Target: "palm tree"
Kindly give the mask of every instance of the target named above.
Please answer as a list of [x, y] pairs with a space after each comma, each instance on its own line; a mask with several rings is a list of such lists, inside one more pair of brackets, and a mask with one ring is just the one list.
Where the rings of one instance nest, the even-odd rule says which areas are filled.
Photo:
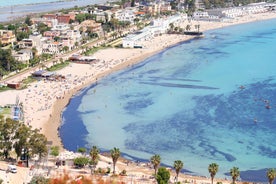
[[91, 173], [94, 172], [94, 168], [95, 170], [97, 163], [98, 165], [99, 155], [100, 150], [96, 147], [98, 146], [93, 146], [91, 150], [90, 151], [91, 162], [92, 168]]
[[191, 30], [191, 26], [189, 25], [190, 24], [186, 25], [186, 29], [185, 27], [186, 31], [190, 31]]
[[161, 162], [161, 158], [159, 154], [158, 156], [157, 154], [153, 156], [150, 158], [151, 165], [152, 163], [155, 171], [155, 176], [157, 174], [157, 170]]
[[269, 169], [268, 169], [267, 173], [267, 177], [269, 181], [269, 184], [272, 184], [276, 176], [276, 173], [275, 169], [271, 168]]
[[195, 25], [195, 30], [196, 28], [198, 33], [200, 28], [200, 27], [199, 23], [198, 25]]
[[210, 172], [211, 180], [211, 184], [213, 184], [213, 181], [215, 176], [218, 171], [219, 167], [219, 165], [215, 163], [211, 163], [208, 168], [209, 174]]
[[178, 160], [174, 161], [174, 168], [176, 172], [176, 183], [178, 181], [178, 177], [179, 173], [183, 167], [184, 165], [182, 161], [181, 160]]
[[235, 184], [236, 179], [240, 176], [240, 172], [238, 167], [232, 167], [234, 168], [230, 169], [230, 175], [232, 176], [233, 184]]
[[113, 174], [115, 174], [115, 166], [117, 161], [120, 156], [120, 152], [119, 148], [114, 147], [114, 148], [110, 151], [113, 163]]
[[174, 24], [172, 23], [169, 24], [170, 29], [171, 33], [174, 29]]

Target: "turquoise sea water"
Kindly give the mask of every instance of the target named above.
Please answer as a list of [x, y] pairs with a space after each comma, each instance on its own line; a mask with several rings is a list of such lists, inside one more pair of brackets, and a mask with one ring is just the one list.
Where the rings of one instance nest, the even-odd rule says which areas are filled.
[[179, 159], [183, 161], [185, 170], [194, 174], [209, 176], [207, 167], [210, 163], [215, 162], [220, 166], [217, 176], [230, 178], [228, 174], [233, 165], [240, 168], [242, 180], [259, 181], [267, 181], [265, 173], [266, 168], [275, 168], [276, 164], [276, 80], [276, 19], [272, 20], [234, 26], [206, 32], [205, 38], [188, 41], [168, 49], [130, 68], [114, 73], [82, 91], [73, 98], [63, 113], [63, 124], [60, 129], [60, 134], [65, 148], [75, 151], [78, 147], [85, 147], [89, 148], [95, 145], [106, 151], [118, 146], [127, 158], [147, 160], [154, 154], [160, 154], [163, 164], [172, 166], [174, 161]]

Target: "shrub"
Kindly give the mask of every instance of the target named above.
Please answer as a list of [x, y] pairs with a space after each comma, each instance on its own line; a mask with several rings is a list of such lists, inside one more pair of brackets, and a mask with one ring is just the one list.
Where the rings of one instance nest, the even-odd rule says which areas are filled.
[[59, 146], [55, 146], [51, 147], [51, 150], [50, 155], [55, 156], [55, 157], [59, 155]]
[[166, 168], [162, 167], [161, 166], [158, 170], [156, 177], [158, 184], [167, 184], [170, 178], [170, 173]]
[[78, 157], [74, 159], [74, 165], [78, 167], [82, 168], [89, 163], [89, 158], [85, 157]]
[[124, 170], [119, 174], [122, 176], [126, 176], [127, 174], [126, 175], [126, 170]]
[[34, 176], [30, 182], [30, 184], [48, 184], [50, 180], [42, 176]]

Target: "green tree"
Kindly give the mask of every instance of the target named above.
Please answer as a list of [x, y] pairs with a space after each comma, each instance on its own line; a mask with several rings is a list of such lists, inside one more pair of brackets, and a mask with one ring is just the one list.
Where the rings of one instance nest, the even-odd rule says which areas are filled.
[[119, 148], [114, 147], [110, 152], [113, 163], [113, 174], [115, 174], [115, 169], [116, 163], [119, 158], [121, 153], [120, 152]]
[[18, 123], [19, 127], [15, 134], [14, 141], [14, 148], [18, 158], [19, 157], [20, 157], [22, 153], [22, 149], [24, 148], [24, 149], [29, 147], [29, 138], [31, 133], [31, 129], [24, 124], [22, 123]]
[[50, 181], [51, 180], [42, 176], [34, 176], [30, 182], [30, 184], [49, 184]]
[[51, 148], [50, 155], [57, 157], [59, 154], [59, 146], [52, 146]]
[[219, 167], [219, 165], [215, 163], [211, 163], [208, 168], [209, 174], [210, 172], [211, 180], [211, 184], [213, 184], [213, 181], [215, 176], [218, 171]]
[[38, 53], [38, 51], [36, 47], [32, 47], [31, 51], [32, 50], [33, 57], [37, 57]]
[[30, 16], [27, 16], [25, 19], [25, 24], [27, 24], [29, 26], [33, 25], [32, 24], [32, 22]]
[[175, 161], [174, 162], [174, 168], [176, 172], [176, 183], [178, 180], [178, 176], [180, 172], [184, 165], [182, 161], [181, 160], [177, 160]]
[[155, 176], [157, 174], [157, 170], [161, 162], [161, 158], [160, 155], [156, 155], [158, 154], [154, 155], [150, 158], [150, 161], [153, 166], [155, 171]]
[[171, 33], [173, 31], [175, 26], [174, 27], [174, 23], [170, 23], [169, 25]]
[[17, 122], [9, 118], [5, 119], [2, 115], [0, 118], [0, 149], [2, 152], [2, 153], [6, 159], [9, 157], [9, 154], [13, 147], [13, 145], [15, 133], [17, 129]]
[[111, 35], [114, 40], [118, 35], [118, 33], [117, 32], [113, 32]]
[[196, 28], [198, 33], [199, 32], [200, 26], [198, 23], [196, 26], [195, 24], [195, 30]]
[[86, 153], [87, 149], [86, 151], [86, 148], [80, 147], [82, 148], [78, 148], [77, 152], [81, 153], [82, 154]]
[[46, 24], [42, 23], [38, 23], [37, 27], [38, 33], [39, 31], [42, 35], [45, 31], [49, 31], [50, 29]]
[[29, 33], [25, 32], [18, 32], [16, 35], [17, 41], [20, 41], [24, 39], [29, 37]]
[[92, 167], [91, 168], [91, 173], [93, 173], [98, 163], [99, 159], [99, 155], [100, 151], [97, 147], [98, 146], [93, 146], [90, 151], [91, 163]]
[[135, 25], [137, 25], [137, 23], [141, 20], [137, 17], [133, 19]]
[[158, 170], [156, 177], [157, 183], [160, 184], [168, 184], [169, 182], [170, 177], [170, 173], [166, 168], [162, 167], [161, 166]]
[[120, 23], [119, 25], [119, 20], [115, 18], [111, 18], [110, 22], [112, 30], [114, 31], [115, 30], [116, 31], [119, 27]]
[[82, 168], [89, 163], [89, 158], [85, 157], [81, 156], [83, 157], [78, 157], [73, 160], [75, 161], [73, 161], [75, 166]]
[[134, 7], [135, 5], [135, 0], [131, 0], [131, 7]]
[[189, 25], [190, 24], [186, 25], [186, 29], [185, 27], [186, 31], [190, 31], [191, 30], [191, 26]]
[[11, 49], [0, 49], [0, 67], [3, 71], [4, 75], [6, 73], [12, 72], [10, 71], [15, 71], [17, 68], [15, 59], [12, 57], [12, 53]]
[[269, 184], [273, 184], [273, 182], [276, 176], [276, 173], [275, 169], [272, 168], [268, 169], [268, 170], [266, 174], [269, 182]]
[[187, 9], [187, 12], [188, 16], [192, 16], [192, 15], [196, 8], [195, 4], [195, 0], [185, 0], [184, 5], [186, 5]]
[[62, 51], [66, 52], [70, 49], [69, 48], [68, 46], [64, 46], [62, 49]]
[[13, 24], [9, 24], [7, 28], [9, 30], [13, 30], [14, 32], [17, 28], [17, 26]]
[[55, 39], [53, 40], [57, 42], [60, 41], [61, 38], [59, 36], [56, 36], [52, 39]]
[[37, 129], [33, 130], [31, 135], [30, 138], [29, 142], [31, 151], [30, 155], [38, 154], [40, 160], [43, 156], [47, 155], [48, 151], [47, 144], [47, 139], [44, 134], [39, 133]]
[[77, 14], [75, 18], [75, 20], [76, 20], [80, 23], [84, 21], [85, 19], [86, 21], [86, 15], [82, 13], [78, 14]]
[[235, 183], [237, 179], [240, 175], [240, 172], [238, 167], [232, 167], [234, 168], [230, 169], [230, 174], [232, 178], [232, 179], [233, 182], [231, 183], [235, 184]]

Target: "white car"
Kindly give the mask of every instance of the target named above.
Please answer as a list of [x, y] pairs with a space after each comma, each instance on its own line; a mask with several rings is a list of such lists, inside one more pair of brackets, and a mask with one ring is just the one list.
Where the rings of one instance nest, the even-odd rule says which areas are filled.
[[7, 171], [13, 173], [17, 173], [17, 167], [14, 165], [8, 165], [8, 167]]

